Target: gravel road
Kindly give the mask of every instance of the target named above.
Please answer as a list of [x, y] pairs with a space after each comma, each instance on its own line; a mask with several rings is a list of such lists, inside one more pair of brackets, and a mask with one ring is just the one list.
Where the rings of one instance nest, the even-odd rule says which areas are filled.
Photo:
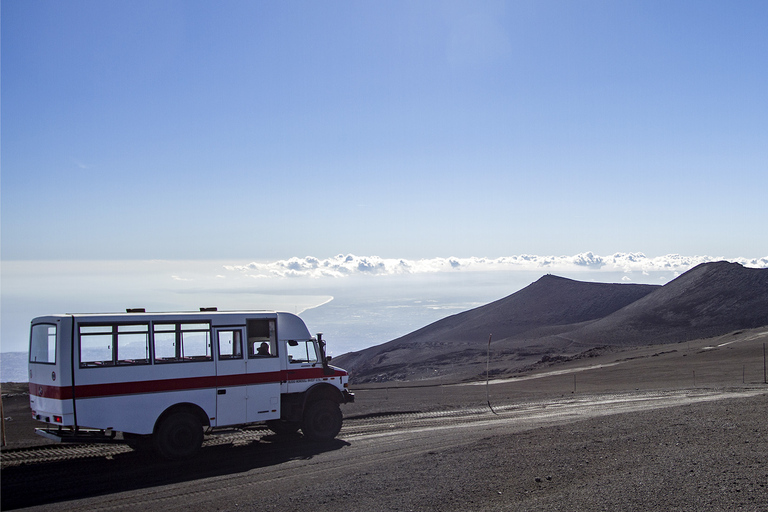
[[[158, 510], [272, 510], [276, 511], [373, 510], [515, 510], [612, 510], [729, 510], [768, 511], [768, 395], [764, 386], [738, 389], [708, 389], [587, 394], [499, 404], [495, 414], [479, 406], [435, 411], [350, 415], [338, 440], [327, 444], [311, 444], [299, 437], [282, 439], [258, 429], [213, 439], [195, 460], [184, 463], [161, 462], [121, 447], [106, 447], [99, 453], [84, 452], [57, 457], [45, 456], [37, 462], [14, 460], [15, 450], [3, 452], [2, 510], [32, 506], [32, 510]], [[73, 449], [58, 446], [36, 448], [42, 451]], [[415, 388], [414, 399], [424, 393]]]

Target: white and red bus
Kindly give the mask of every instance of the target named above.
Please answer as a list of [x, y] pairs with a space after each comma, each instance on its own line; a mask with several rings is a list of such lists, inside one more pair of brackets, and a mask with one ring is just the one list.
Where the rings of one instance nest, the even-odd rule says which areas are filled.
[[342, 415], [339, 405], [355, 400], [348, 390], [348, 372], [328, 365], [321, 334], [312, 337], [303, 321], [296, 315], [280, 312], [222, 312], [203, 307], [199, 312], [148, 313], [141, 309], [112, 314], [63, 314], [34, 318], [31, 327], [29, 358], [30, 407], [34, 418], [49, 425], [36, 432], [56, 441], [119, 441], [116, 432], [133, 447], [151, 446], [165, 458], [189, 457], [201, 447], [205, 432], [262, 421], [279, 434], [301, 430], [305, 437], [315, 440], [333, 439], [341, 429]]

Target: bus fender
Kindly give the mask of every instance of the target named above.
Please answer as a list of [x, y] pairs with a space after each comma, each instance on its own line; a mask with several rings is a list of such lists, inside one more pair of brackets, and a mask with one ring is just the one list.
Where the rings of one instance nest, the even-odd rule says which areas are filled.
[[198, 405], [190, 403], [178, 403], [166, 409], [158, 418], [155, 423], [153, 431], [156, 433], [159, 426], [165, 419], [173, 414], [180, 412], [187, 412], [192, 414], [201, 421], [201, 425], [205, 428], [210, 428], [210, 422], [204, 410]]
[[331, 400], [339, 404], [344, 403], [344, 398], [341, 391], [337, 388], [329, 384], [321, 383], [313, 386], [306, 391], [303, 406], [306, 407], [309, 403], [320, 400]]
[[283, 394], [281, 397], [281, 419], [285, 421], [294, 422], [298, 422], [302, 421], [306, 407], [314, 401], [323, 400], [331, 400], [339, 404], [344, 403], [344, 398], [341, 391], [329, 384], [325, 383], [318, 383], [305, 391], [300, 393]]

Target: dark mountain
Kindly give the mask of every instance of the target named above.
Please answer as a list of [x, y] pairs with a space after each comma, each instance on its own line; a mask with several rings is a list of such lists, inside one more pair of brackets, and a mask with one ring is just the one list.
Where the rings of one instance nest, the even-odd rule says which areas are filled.
[[493, 333], [493, 365], [496, 372], [503, 373], [531, 363], [545, 354], [575, 354], [598, 346], [615, 345], [621, 346], [676, 342], [723, 334], [735, 330], [768, 325], [768, 269], [750, 269], [734, 263], [718, 262], [699, 265], [664, 286], [580, 282], [547, 274], [522, 290], [492, 303], [445, 318], [390, 342], [335, 358], [334, 363], [351, 371], [353, 381], [390, 380], [409, 380], [441, 375], [452, 372], [469, 376], [481, 374], [485, 369], [488, 334]]
[[573, 338], [586, 345], [600, 344], [604, 342], [614, 345], [633, 345], [677, 342], [721, 335], [735, 330], [759, 327], [768, 324], [768, 269], [746, 268], [737, 263], [716, 262], [699, 265], [652, 293], [616, 312], [573, 333]]
[[[353, 372], [357, 379], [369, 374], [390, 374], [400, 376], [401, 369], [416, 363], [433, 364], [444, 364], [454, 358], [464, 362], [484, 355], [489, 334], [493, 333], [495, 344], [499, 345], [505, 340], [530, 332], [555, 328], [597, 320], [635, 301], [661, 287], [654, 285], [616, 284], [581, 282], [551, 275], [546, 275], [524, 289], [492, 303], [445, 318], [393, 341], [357, 352], [341, 355], [334, 359], [334, 363]], [[542, 337], [542, 333], [537, 333], [534, 338]]]

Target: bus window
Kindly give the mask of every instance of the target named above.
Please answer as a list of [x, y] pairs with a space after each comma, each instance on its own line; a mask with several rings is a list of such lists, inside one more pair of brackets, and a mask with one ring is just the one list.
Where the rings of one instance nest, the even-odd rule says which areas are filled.
[[154, 338], [155, 362], [160, 363], [186, 361], [202, 361], [211, 360], [210, 323], [179, 323], [177, 324], [154, 324]]
[[56, 364], [56, 325], [45, 324], [32, 325], [29, 358], [30, 362]]
[[117, 356], [118, 364], [147, 364], [149, 361], [149, 328], [148, 324], [141, 324], [139, 325], [119, 325], [117, 333]]
[[182, 352], [185, 360], [211, 360], [210, 341], [210, 328], [209, 324], [180, 324]]
[[156, 362], [162, 362], [175, 361], [180, 359], [180, 350], [177, 350], [178, 346], [176, 340], [176, 324], [154, 324], [154, 353]]
[[292, 341], [288, 343], [288, 359], [290, 363], [316, 363], [318, 359], [314, 343], [311, 341], [300, 341], [298, 342]]
[[80, 351], [80, 367], [93, 367], [117, 365], [149, 364], [149, 324], [122, 324], [120, 325], [81, 325], [79, 329]]
[[113, 353], [112, 349], [113, 339], [112, 332], [113, 326], [109, 325], [102, 325], [98, 326], [80, 326], [79, 332], [80, 336], [80, 367], [93, 367], [113, 364]]
[[242, 351], [241, 330], [229, 330], [225, 331], [221, 330], [218, 331], [218, 347], [219, 359], [242, 359], [243, 356]]
[[269, 357], [277, 357], [277, 340], [275, 323], [275, 319], [248, 319], [246, 325], [247, 325], [248, 353], [248, 358]]

